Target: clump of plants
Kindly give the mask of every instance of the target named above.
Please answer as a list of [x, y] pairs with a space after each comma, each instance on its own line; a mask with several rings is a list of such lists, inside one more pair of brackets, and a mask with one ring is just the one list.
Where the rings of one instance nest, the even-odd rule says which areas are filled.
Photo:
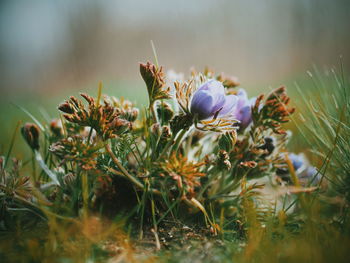
[[286, 234], [281, 228], [293, 224], [293, 231], [299, 231], [310, 213], [307, 202], [314, 197], [314, 192], [324, 191], [323, 174], [310, 164], [303, 154], [295, 154], [288, 151], [287, 144], [292, 134], [284, 128], [296, 109], [290, 106], [290, 99], [284, 86], [250, 99], [246, 91], [240, 88], [236, 78], [206, 70], [202, 72], [192, 72], [187, 81], [179, 78], [171, 82], [164, 73], [163, 68], [148, 62], [140, 65], [140, 72], [148, 90], [149, 106], [141, 110], [126, 99], [103, 95], [101, 83], [96, 98], [84, 93], [79, 98], [72, 96], [58, 106], [59, 117], [48, 123], [41, 124], [35, 119], [21, 128], [22, 135], [33, 153], [32, 170], [21, 171], [21, 161], [10, 159], [9, 155], [0, 158], [0, 229], [6, 232], [39, 229], [44, 234], [29, 238], [30, 245], [19, 242], [16, 247], [38, 248], [45, 244], [47, 250], [30, 256], [42, 258], [53, 256], [81, 259], [97, 259], [122, 256], [131, 261], [136, 259], [132, 255], [133, 247], [124, 239], [125, 235], [134, 240], [146, 240], [156, 249], [171, 247], [171, 240], [194, 239], [218, 239], [239, 241], [235, 251], [246, 251], [248, 259], [265, 237], [264, 230], [267, 225], [274, 226], [270, 233], [278, 240]]

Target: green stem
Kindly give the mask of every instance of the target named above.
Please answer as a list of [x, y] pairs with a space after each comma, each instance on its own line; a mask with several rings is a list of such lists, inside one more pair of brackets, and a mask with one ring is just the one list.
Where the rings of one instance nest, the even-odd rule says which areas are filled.
[[150, 102], [149, 109], [150, 113], [152, 116], [153, 122], [156, 123], [158, 122], [156, 113], [154, 105], [154, 101], [152, 102]]
[[111, 149], [109, 144], [105, 144], [105, 148], [107, 152], [108, 152], [112, 159], [112, 160], [117, 166], [124, 175], [125, 176], [136, 186], [139, 188], [144, 189], [144, 185], [136, 179], [136, 178], [129, 174], [129, 172], [124, 168], [115, 155]]
[[[145, 186], [133, 176], [124, 168], [115, 155], [111, 149], [109, 144], [105, 144], [105, 148], [111, 157], [113, 162], [115, 163], [120, 170], [123, 175], [131, 182], [137, 187], [142, 190], [145, 190]], [[154, 189], [152, 189], [152, 191], [154, 194], [161, 195], [161, 194], [158, 190]]]
[[32, 178], [35, 185], [37, 183], [36, 172], [35, 158], [36, 154], [37, 151], [35, 149], [35, 152], [32, 152]]
[[18, 121], [14, 132], [12, 137], [8, 151], [6, 157], [4, 161], [4, 169], [5, 169], [8, 163], [9, 158], [11, 154], [15, 141], [17, 133], [21, 124], [21, 121]]
[[173, 135], [169, 141], [167, 143], [161, 153], [158, 158], [158, 160], [162, 158], [166, 153], [167, 151], [174, 142], [174, 139], [176, 135]]
[[182, 129], [182, 130], [179, 135], [178, 135], [174, 144], [172, 148], [171, 152], [175, 152], [173, 151], [177, 152], [178, 149], [180, 144], [183, 137], [186, 133], [188, 129]]
[[[178, 149], [179, 145], [180, 142], [187, 131], [189, 129], [185, 129], [181, 130], [180, 134], [177, 133], [173, 135], [166, 145], [165, 146], [158, 158], [158, 160], [165, 156], [170, 147], [173, 145], [171, 152]], [[177, 139], [174, 141], [175, 137]], [[179, 136], [176, 136], [177, 135]]]
[[92, 135], [93, 129], [94, 128], [90, 127], [90, 131], [89, 132], [87, 141], [87, 145], [90, 145], [90, 140]]
[[52, 183], [56, 184], [56, 185], [60, 186], [60, 184], [57, 177], [55, 173], [54, 173], [48, 168], [41, 155], [39, 151], [35, 150], [34, 153], [35, 158], [41, 168], [49, 177], [52, 181]]
[[[217, 177], [221, 174], [217, 173], [215, 174], [210, 178], [209, 178], [207, 182], [202, 186], [197, 198], [200, 199], [207, 189], [212, 183], [213, 181], [217, 179]], [[214, 165], [213, 167], [209, 172], [208, 170], [207, 174], [214, 173], [215, 173], [217, 169]]]

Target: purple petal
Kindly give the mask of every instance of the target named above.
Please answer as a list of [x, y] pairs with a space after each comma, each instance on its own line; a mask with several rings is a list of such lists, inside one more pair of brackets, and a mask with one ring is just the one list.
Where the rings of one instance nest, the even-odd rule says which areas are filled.
[[211, 116], [213, 109], [213, 97], [206, 91], [197, 91], [194, 95], [191, 102], [190, 110], [192, 114], [196, 114], [200, 120], [205, 119]]
[[225, 102], [225, 98], [224, 89], [223, 85], [219, 82], [215, 80], [210, 80], [202, 85], [194, 94], [192, 98], [190, 110], [192, 114], [196, 114], [199, 120], [206, 119], [214, 115], [219, 110], [222, 108]]
[[237, 102], [238, 101], [238, 97], [235, 95], [228, 95], [226, 96], [225, 97], [225, 101], [219, 114], [221, 116], [227, 115], [231, 113], [233, 113], [234, 110]]
[[299, 179], [302, 184], [304, 183], [305, 185], [311, 183], [311, 185], [317, 185], [320, 181], [322, 177], [322, 174], [319, 173], [315, 167], [311, 166], [307, 167], [307, 168], [297, 175]]
[[246, 91], [244, 89], [240, 89], [237, 94], [238, 97], [237, 108], [240, 109], [248, 104], [249, 102]]
[[249, 125], [252, 120], [251, 113], [251, 107], [252, 106], [248, 105], [241, 108], [238, 113], [237, 119], [241, 121], [241, 125], [240, 123], [241, 128], [245, 128]]
[[225, 94], [225, 90], [224, 87], [221, 82], [218, 81], [214, 79], [211, 79], [203, 84], [198, 88], [197, 92], [202, 90], [206, 90], [213, 94], [220, 94], [224, 95]]
[[302, 155], [297, 155], [293, 153], [290, 153], [289, 155], [289, 159], [290, 159], [293, 165], [294, 170], [297, 170], [304, 165], [305, 161], [305, 160]]

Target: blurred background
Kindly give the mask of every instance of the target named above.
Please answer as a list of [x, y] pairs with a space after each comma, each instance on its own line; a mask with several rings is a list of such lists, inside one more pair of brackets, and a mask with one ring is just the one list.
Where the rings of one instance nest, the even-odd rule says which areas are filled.
[[83, 91], [91, 91], [96, 93], [98, 80], [102, 80], [104, 84], [104, 91], [110, 95], [127, 97], [141, 105], [146, 102], [146, 92], [138, 72], [138, 61], [154, 60], [150, 41], [153, 40], [157, 51], [159, 63], [167, 69], [188, 73], [191, 67], [201, 70], [207, 65], [219, 72], [236, 75], [244, 87], [253, 95], [260, 91], [283, 84], [288, 84], [305, 77], [305, 72], [315, 65], [321, 70], [339, 64], [341, 55], [345, 70], [350, 68], [349, 58], [350, 54], [350, 0], [242, 0], [238, 1], [228, 0], [182, 0], [172, 1], [156, 0], [140, 1], [47, 0], [43, 1], [11, 0], [0, 0], [0, 118], [2, 129], [0, 133], [0, 148], [2, 152], [18, 120], [29, 119], [14, 104], [23, 106], [39, 119], [46, 115], [57, 116], [56, 107], [65, 97]]

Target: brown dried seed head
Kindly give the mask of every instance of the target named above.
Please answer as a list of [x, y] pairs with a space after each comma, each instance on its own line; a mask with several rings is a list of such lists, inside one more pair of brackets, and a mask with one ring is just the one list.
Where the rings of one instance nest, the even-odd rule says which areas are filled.
[[162, 129], [162, 138], [170, 138], [172, 134], [169, 126], [163, 126]]
[[221, 74], [216, 78], [221, 82], [222, 82], [224, 87], [228, 88], [232, 88], [236, 87], [240, 85], [240, 83], [237, 77], [233, 76], [227, 76], [223, 74]]
[[258, 96], [255, 102], [254, 108], [259, 108], [259, 106], [264, 97], [264, 94], [262, 94]]
[[74, 109], [70, 103], [66, 101], [65, 102], [59, 105], [58, 108], [61, 111], [68, 114], [72, 114], [74, 113]]
[[53, 134], [58, 137], [61, 137], [63, 134], [63, 129], [61, 121], [58, 119], [53, 119], [50, 123], [50, 129]]
[[89, 104], [90, 105], [94, 104], [94, 98], [93, 98], [87, 94], [85, 93], [80, 93], [80, 94]]
[[21, 129], [21, 131], [22, 135], [30, 147], [34, 150], [38, 150], [39, 148], [39, 139], [40, 131], [37, 125], [32, 123], [26, 123]]
[[162, 67], [157, 68], [153, 63], [147, 62], [146, 64], [140, 63], [140, 72], [142, 77], [146, 84], [150, 98], [150, 99], [154, 100], [155, 98], [165, 85], [166, 81], [165, 83], [164, 75]]
[[157, 136], [160, 136], [161, 134], [160, 128], [160, 124], [156, 123], [155, 123], [151, 125], [151, 132]]
[[242, 167], [255, 168], [257, 165], [258, 164], [254, 161], [248, 161], [244, 162], [241, 162], [240, 165]]
[[79, 107], [79, 103], [78, 99], [73, 96], [71, 96], [70, 99], [75, 106], [78, 107]]

